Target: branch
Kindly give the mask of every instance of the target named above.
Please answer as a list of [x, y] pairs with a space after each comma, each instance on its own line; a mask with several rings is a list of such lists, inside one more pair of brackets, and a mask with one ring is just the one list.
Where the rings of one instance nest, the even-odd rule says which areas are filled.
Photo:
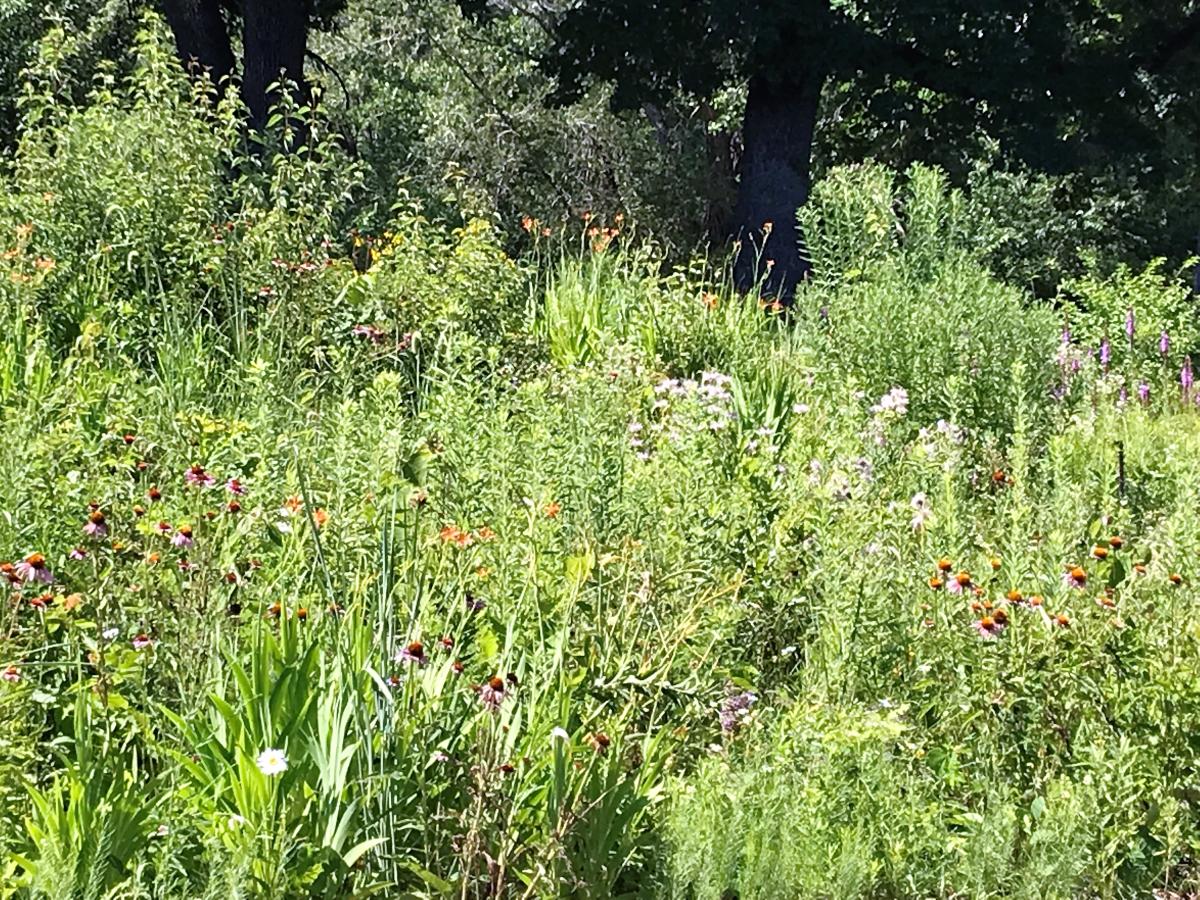
[[1158, 46], [1155, 50], [1141, 65], [1148, 73], [1155, 74], [1168, 66], [1176, 57], [1190, 46], [1200, 35], [1200, 9], [1197, 9], [1186, 19], [1181, 27]]

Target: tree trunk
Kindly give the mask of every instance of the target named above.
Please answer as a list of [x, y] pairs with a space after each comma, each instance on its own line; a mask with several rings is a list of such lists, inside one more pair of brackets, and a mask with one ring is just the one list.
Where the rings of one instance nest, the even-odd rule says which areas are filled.
[[221, 13], [219, 0], [163, 0], [164, 13], [173, 34], [179, 56], [186, 70], [195, 77], [206, 73], [217, 85], [233, 74], [235, 63], [228, 33]]
[[253, 127], [261, 128], [266, 124], [270, 107], [279, 100], [279, 95], [269, 89], [284, 79], [294, 83], [295, 96], [298, 101], [304, 96], [305, 87], [303, 66], [306, 48], [309, 4], [306, 0], [246, 0], [244, 13], [243, 52], [243, 93]]
[[743, 154], [740, 161], [738, 197], [733, 222], [733, 237], [741, 242], [734, 266], [735, 283], [743, 291], [761, 283], [763, 296], [790, 302], [796, 286], [809, 268], [800, 251], [801, 235], [796, 219], [797, 210], [807, 201], [810, 187], [810, 159], [823, 76], [798, 66], [777, 68], [778, 78], [758, 73], [750, 81], [743, 127]]

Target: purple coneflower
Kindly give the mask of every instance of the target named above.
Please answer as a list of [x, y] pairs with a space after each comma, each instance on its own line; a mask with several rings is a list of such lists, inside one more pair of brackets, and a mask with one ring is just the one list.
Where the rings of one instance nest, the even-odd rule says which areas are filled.
[[79, 561], [87, 558], [88, 554], [86, 550], [79, 547], [75, 547], [70, 551], [68, 555], [71, 560]]
[[14, 572], [22, 582], [31, 583], [43, 583], [48, 584], [53, 583], [54, 579], [46, 564], [45, 556], [40, 553], [32, 553], [14, 565]]
[[1081, 567], [1077, 566], [1073, 566], [1066, 571], [1063, 576], [1063, 581], [1066, 586], [1081, 590], [1086, 588], [1088, 576], [1085, 570]]
[[485, 706], [493, 710], [498, 710], [506, 697], [505, 681], [498, 676], [494, 676], [479, 688], [479, 698]]
[[108, 536], [108, 528], [105, 515], [100, 509], [94, 509], [89, 513], [87, 522], [83, 528], [84, 533], [89, 537], [96, 540], [100, 540]]
[[140, 632], [132, 639], [131, 644], [134, 649], [139, 651], [147, 649], [153, 646], [153, 641], [151, 637], [144, 632]]
[[189, 549], [194, 546], [193, 533], [191, 526], [185, 524], [180, 526], [170, 541], [174, 546]]
[[185, 471], [185, 481], [189, 484], [201, 487], [212, 487], [216, 482], [215, 477], [206, 471], [203, 466], [197, 465], [193, 465]]
[[986, 616], [973, 622], [972, 626], [984, 640], [993, 640], [1001, 634], [1006, 626], [1004, 622], [999, 621], [995, 616]]
[[424, 650], [423, 644], [419, 641], [413, 641], [400, 650], [397, 655], [396, 660], [402, 662], [413, 663], [419, 666], [423, 666], [427, 660]]
[[16, 665], [8, 665], [0, 674], [0, 679], [12, 684], [20, 683], [22, 677], [20, 671]]
[[245, 488], [237, 478], [231, 478], [226, 483], [226, 487], [229, 492], [235, 495], [244, 496], [247, 492]]

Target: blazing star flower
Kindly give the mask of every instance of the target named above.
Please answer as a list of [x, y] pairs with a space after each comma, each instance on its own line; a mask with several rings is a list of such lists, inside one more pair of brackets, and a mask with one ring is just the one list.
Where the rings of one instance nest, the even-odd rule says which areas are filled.
[[288, 762], [283, 750], [267, 748], [257, 757], [256, 764], [262, 774], [271, 777], [281, 774], [288, 769]]
[[140, 632], [132, 639], [131, 644], [133, 648], [138, 651], [148, 649], [153, 646], [153, 639], [144, 632]]
[[1150, 386], [1146, 381], [1141, 381], [1138, 386], [1137, 393], [1140, 402], [1144, 404], [1148, 403], [1150, 394]]
[[1103, 338], [1100, 344], [1099, 351], [1099, 362], [1103, 369], [1107, 370], [1111, 359], [1111, 347], [1107, 338]]
[[1169, 354], [1171, 342], [1167, 331], [1164, 330], [1160, 336], [1158, 346], [1160, 354], [1165, 357]]
[[185, 471], [185, 481], [189, 484], [200, 487], [212, 487], [216, 482], [215, 477], [206, 471], [203, 466], [197, 465], [193, 465]]
[[232, 477], [227, 480], [225, 487], [231, 493], [235, 495], [244, 496], [247, 492], [245, 488], [237, 478], [232, 478]]
[[54, 580], [52, 573], [48, 569], [44, 555], [40, 553], [31, 553], [14, 566], [14, 573], [22, 582], [51, 584]]
[[1069, 569], [1064, 573], [1063, 578], [1064, 584], [1070, 587], [1078, 589], [1085, 589], [1088, 577], [1086, 572], [1082, 567], [1074, 566]]
[[8, 665], [0, 674], [0, 679], [11, 684], [16, 684], [20, 682], [22, 678], [20, 671], [16, 665]]
[[498, 676], [493, 676], [479, 688], [479, 698], [486, 707], [493, 710], [498, 710], [506, 697], [506, 688], [504, 680]]
[[1136, 325], [1134, 309], [1131, 307], [1127, 309], [1124, 326], [1126, 335], [1131, 342], [1134, 338]]
[[422, 667], [427, 661], [423, 645], [420, 641], [413, 641], [399, 651], [396, 657], [397, 661], [402, 662], [412, 663]]
[[171, 540], [172, 545], [185, 549], [189, 549], [194, 546], [193, 531], [190, 525], [183, 524], [179, 526], [175, 534]]
[[93, 509], [89, 514], [87, 523], [83, 527], [84, 533], [89, 537], [96, 540], [100, 540], [108, 536], [109, 531], [104, 513], [98, 509]]
[[1185, 358], [1180, 374], [1180, 382], [1183, 392], [1186, 394], [1190, 393], [1194, 380], [1191, 360], [1190, 356]]

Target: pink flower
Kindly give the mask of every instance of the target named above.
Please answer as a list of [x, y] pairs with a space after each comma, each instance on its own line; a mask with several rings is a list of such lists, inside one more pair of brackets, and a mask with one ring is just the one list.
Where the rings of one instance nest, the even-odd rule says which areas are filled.
[[68, 555], [71, 560], [77, 560], [75, 561], [86, 559], [88, 555], [87, 551], [80, 547], [76, 547], [71, 550]]
[[1074, 566], [1064, 572], [1063, 581], [1066, 586], [1078, 589], [1082, 589], [1086, 588], [1087, 582], [1087, 576], [1086, 572], [1082, 567]]
[[194, 547], [193, 532], [191, 526], [185, 524], [180, 526], [171, 540], [172, 545], [186, 549]]
[[230, 478], [226, 483], [226, 487], [229, 492], [235, 495], [244, 496], [247, 492], [245, 488], [237, 478]]
[[189, 484], [201, 487], [211, 487], [216, 483], [216, 479], [200, 465], [193, 465], [185, 471], [185, 481]]
[[399, 651], [397, 655], [397, 660], [403, 662], [414, 663], [419, 666], [423, 666], [427, 660], [422, 643], [419, 641], [413, 641]]
[[984, 616], [983, 618], [973, 622], [972, 626], [984, 640], [993, 640], [1001, 634], [1006, 626], [1004, 622], [1000, 621], [992, 616]]
[[13, 571], [21, 581], [28, 583], [43, 583], [48, 584], [53, 583], [54, 579], [46, 564], [45, 557], [40, 553], [32, 553], [16, 564]]
[[153, 528], [160, 534], [165, 536], [171, 532], [172, 528], [168, 522], [164, 521], [159, 521]]
[[153, 646], [153, 639], [143, 632], [140, 632], [132, 639], [131, 644], [134, 649], [139, 651], [147, 649]]
[[9, 665], [0, 674], [0, 678], [6, 682], [13, 684], [19, 683], [22, 678], [20, 671], [16, 665]]
[[96, 540], [100, 540], [108, 536], [108, 527], [104, 513], [98, 509], [93, 509], [89, 514], [87, 523], [83, 526], [83, 532], [89, 537]]
[[482, 703], [491, 710], [498, 710], [506, 696], [504, 680], [498, 676], [494, 676], [479, 688], [479, 697]]

